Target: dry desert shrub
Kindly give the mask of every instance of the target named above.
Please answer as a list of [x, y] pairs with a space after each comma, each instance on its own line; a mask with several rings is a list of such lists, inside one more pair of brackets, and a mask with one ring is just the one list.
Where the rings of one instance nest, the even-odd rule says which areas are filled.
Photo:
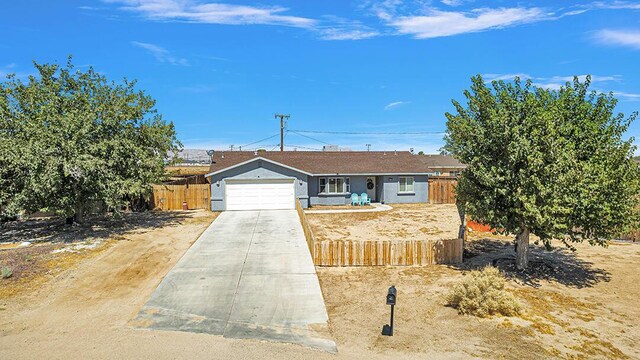
[[471, 271], [460, 283], [456, 284], [449, 294], [447, 299], [448, 305], [457, 309], [460, 314], [466, 314], [481, 317], [488, 317], [494, 315], [512, 316], [521, 313], [521, 306], [510, 292], [504, 289], [506, 280], [497, 268], [491, 267], [486, 267], [481, 270]]
[[0, 276], [2, 279], [6, 279], [11, 277], [13, 274], [13, 272], [11, 268], [7, 267], [2, 267], [2, 269], [0, 271]]

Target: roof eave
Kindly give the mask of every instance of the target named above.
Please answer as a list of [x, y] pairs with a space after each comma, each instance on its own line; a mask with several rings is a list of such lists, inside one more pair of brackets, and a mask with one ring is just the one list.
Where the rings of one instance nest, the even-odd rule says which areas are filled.
[[303, 170], [286, 165], [257, 155], [257, 157], [229, 166], [207, 174], [204, 176], [207, 178], [220, 173], [239, 167], [243, 165], [248, 164], [257, 160], [263, 160], [276, 165], [292, 170], [296, 171], [309, 176], [314, 175]]

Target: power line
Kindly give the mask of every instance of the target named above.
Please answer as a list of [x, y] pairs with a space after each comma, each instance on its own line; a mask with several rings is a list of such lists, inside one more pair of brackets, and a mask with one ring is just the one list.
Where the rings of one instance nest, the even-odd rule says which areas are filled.
[[298, 135], [315, 141], [328, 145], [333, 145], [331, 144], [326, 142], [309, 136], [305, 135], [293, 130], [287, 130], [287, 132], [292, 132]]
[[304, 149], [309, 150], [322, 151], [322, 149], [315, 148], [303, 146], [295, 145], [285, 145], [285, 147], [290, 147]]
[[278, 133], [273, 135], [248, 144], [240, 146], [244, 148], [245, 147], [259, 143], [263, 141], [268, 140], [272, 138], [276, 137], [280, 134]]
[[425, 132], [358, 132], [336, 131], [330, 131], [308, 130], [287, 130], [296, 133], [309, 133], [328, 134], [332, 134], [355, 135], [416, 135], [439, 134], [445, 134], [445, 132], [431, 132], [433, 131]]
[[243, 148], [243, 151], [254, 151], [258, 150], [267, 149], [273, 147], [277, 147], [280, 145], [278, 144], [263, 144], [265, 145], [256, 146], [258, 147]]

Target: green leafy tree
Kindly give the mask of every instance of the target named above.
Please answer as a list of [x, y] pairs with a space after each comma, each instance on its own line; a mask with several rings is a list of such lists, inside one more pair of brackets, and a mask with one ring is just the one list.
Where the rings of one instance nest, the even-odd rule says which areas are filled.
[[551, 239], [558, 239], [573, 250], [572, 243], [586, 241], [593, 245], [606, 245], [606, 241], [637, 222], [637, 200], [639, 189], [639, 167], [632, 159], [635, 148], [632, 144], [633, 139], [624, 139], [625, 133], [636, 114], [626, 118], [621, 114], [613, 115], [617, 100], [610, 94], [589, 92], [590, 76], [583, 83], [576, 78], [556, 91], [534, 87], [530, 81], [523, 83], [517, 77], [513, 82], [493, 81], [489, 87], [480, 76], [472, 77], [472, 88], [464, 92], [467, 102], [466, 107], [453, 100], [457, 114], [447, 113], [446, 150], [468, 166], [463, 172], [456, 189], [457, 195], [471, 217], [489, 225], [501, 233], [516, 234], [516, 261], [518, 269], [524, 269], [528, 266], [529, 234], [535, 234], [549, 248]]
[[160, 180], [164, 173], [164, 161], [167, 153], [176, 151], [180, 147], [173, 124], [164, 121], [154, 108], [156, 102], [143, 92], [135, 89], [136, 82], [125, 80], [120, 84], [108, 81], [105, 76], [90, 68], [85, 72], [74, 69], [70, 58], [65, 68], [55, 64], [34, 64], [39, 75], [30, 77], [24, 82], [11, 75], [0, 86], [0, 205], [5, 213], [21, 211], [53, 211], [81, 222], [84, 213], [93, 203], [102, 202], [117, 213], [125, 204], [125, 198], [145, 196], [149, 193], [151, 184]]

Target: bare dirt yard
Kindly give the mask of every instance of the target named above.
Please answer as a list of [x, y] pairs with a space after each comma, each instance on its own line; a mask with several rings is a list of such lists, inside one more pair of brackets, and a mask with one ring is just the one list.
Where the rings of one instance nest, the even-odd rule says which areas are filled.
[[[509, 238], [483, 233], [472, 233], [468, 242], [465, 263], [460, 266], [317, 268], [329, 315], [332, 334], [337, 342], [339, 353], [335, 355], [307, 349], [297, 345], [232, 339], [196, 333], [144, 330], [134, 327], [131, 322], [165, 275], [217, 215], [206, 211], [150, 213], [147, 218], [125, 220], [121, 226], [104, 232], [102, 246], [52, 254], [49, 249], [30, 255], [31, 261], [41, 261], [42, 268], [51, 270], [48, 260], [73, 255], [60, 270], [31, 277], [27, 271], [19, 277], [0, 280], [0, 355], [13, 359], [52, 358], [120, 359], [125, 358], [169, 359], [182, 358], [268, 359], [273, 358], [298, 359], [441, 359], [533, 359], [546, 358], [569, 359], [640, 359], [640, 320], [638, 273], [640, 266], [640, 244], [614, 242], [607, 248], [579, 245], [575, 254], [561, 247], [549, 252], [537, 246], [533, 249], [532, 271], [524, 275], [513, 269], [513, 249]], [[467, 272], [494, 263], [509, 277], [508, 288], [523, 305], [524, 313], [517, 317], [497, 317], [486, 319], [458, 315], [455, 309], [446, 306], [446, 294]], [[380, 336], [381, 326], [388, 322], [389, 308], [384, 301], [387, 289], [393, 283], [399, 291], [394, 337]], [[71, 229], [80, 233], [71, 242], [39, 245], [68, 247], [93, 244], [92, 231]], [[0, 260], [23, 261], [17, 250], [2, 250]], [[401, 215], [387, 230], [392, 234], [405, 226]], [[23, 290], [3, 293], [6, 286]], [[437, 223], [427, 220], [428, 227], [438, 227]], [[372, 217], [383, 213], [356, 214]], [[62, 228], [56, 235], [67, 234]]]
[[436, 205], [424, 204], [389, 204], [394, 208], [388, 211], [364, 213], [314, 214], [307, 214], [307, 218], [312, 228], [316, 240], [353, 240], [357, 241], [380, 240], [433, 240], [457, 238], [460, 221], [455, 205], [451, 204]]
[[[552, 252], [538, 246], [533, 247], [530, 271], [524, 274], [515, 270], [512, 238], [488, 233], [471, 233], [465, 247], [465, 263], [457, 266], [331, 268], [317, 268], [328, 309], [333, 333], [344, 356], [363, 357], [365, 353], [398, 357], [520, 359], [556, 358], [563, 359], [640, 359], [640, 317], [639, 296], [640, 244], [612, 241], [607, 249], [578, 243], [576, 252], [572, 252], [558, 242]], [[459, 222], [455, 205], [392, 205], [394, 209], [387, 212], [360, 214], [307, 214], [316, 238], [322, 240], [375, 240], [432, 239], [456, 237]], [[508, 278], [508, 288], [523, 306], [525, 312], [517, 317], [496, 317], [487, 319], [458, 315], [456, 310], [446, 306], [446, 297], [452, 286], [463, 278], [467, 271], [493, 265], [498, 266]], [[393, 284], [398, 288], [398, 300], [395, 337], [380, 336], [381, 325], [388, 322], [389, 308], [383, 303], [387, 288]]]

